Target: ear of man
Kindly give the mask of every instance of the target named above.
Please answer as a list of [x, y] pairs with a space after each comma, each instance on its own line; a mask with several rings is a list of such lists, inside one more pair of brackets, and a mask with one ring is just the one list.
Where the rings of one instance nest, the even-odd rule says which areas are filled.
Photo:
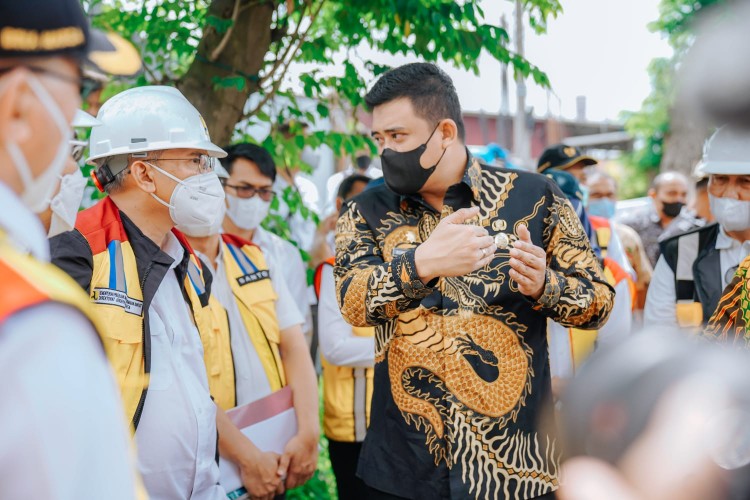
[[[132, 181], [138, 188], [147, 193], [156, 193], [155, 173], [153, 168], [148, 165], [145, 161], [137, 160], [131, 163], [129, 176]], [[128, 182], [127, 178], [125, 182], [126, 184]]]
[[18, 144], [28, 141], [32, 134], [31, 124], [27, 118], [32, 112], [35, 101], [33, 94], [26, 82], [26, 70], [20, 68], [8, 73], [0, 84], [0, 137], [4, 142], [8, 141]]

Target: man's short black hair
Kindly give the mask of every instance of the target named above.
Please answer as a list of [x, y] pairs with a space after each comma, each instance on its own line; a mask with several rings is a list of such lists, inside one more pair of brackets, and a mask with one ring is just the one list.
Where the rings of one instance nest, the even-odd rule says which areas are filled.
[[695, 189], [699, 191], [702, 190], [707, 190], [708, 187], [709, 177], [703, 177], [697, 181], [695, 185]]
[[465, 127], [463, 122], [460, 103], [453, 82], [447, 74], [435, 65], [430, 63], [411, 63], [393, 69], [382, 75], [365, 97], [366, 104], [370, 110], [380, 105], [405, 97], [410, 100], [418, 116], [436, 125], [442, 119], [450, 118], [456, 123], [460, 140], [465, 142]]
[[348, 200], [357, 182], [362, 182], [366, 184], [370, 182], [371, 178], [367, 176], [360, 174], [352, 174], [344, 179], [339, 186], [337, 193], [337, 197], [345, 201]]
[[234, 162], [239, 158], [243, 158], [256, 164], [262, 175], [270, 178], [272, 182], [275, 181], [277, 173], [275, 162], [269, 152], [264, 148], [258, 145], [250, 143], [239, 143], [222, 148], [227, 152], [227, 156], [220, 159], [221, 164], [227, 171], [231, 175]]

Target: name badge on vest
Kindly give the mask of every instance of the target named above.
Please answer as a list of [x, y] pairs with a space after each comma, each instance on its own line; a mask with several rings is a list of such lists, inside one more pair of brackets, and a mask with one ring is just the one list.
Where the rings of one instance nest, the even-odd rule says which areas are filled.
[[101, 288], [94, 288], [92, 296], [93, 303], [117, 306], [123, 309], [128, 313], [140, 316], [142, 315], [143, 302], [129, 297], [126, 292], [117, 289]]
[[237, 281], [240, 286], [243, 286], [247, 284], [256, 282], [265, 279], [269, 279], [270, 275], [268, 270], [262, 270], [252, 273], [246, 274], [237, 278]]

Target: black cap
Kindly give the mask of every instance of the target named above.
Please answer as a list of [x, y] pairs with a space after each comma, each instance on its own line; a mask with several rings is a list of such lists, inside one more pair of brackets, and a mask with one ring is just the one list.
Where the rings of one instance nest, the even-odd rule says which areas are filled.
[[0, 2], [0, 59], [8, 58], [68, 56], [91, 65], [96, 69], [104, 73], [122, 76], [135, 75], [141, 68], [140, 58], [135, 48], [122, 38], [113, 34], [106, 34], [90, 28], [89, 22], [78, 0], [11, 0]]
[[569, 146], [562, 144], [558, 144], [549, 147], [543, 152], [539, 159], [537, 168], [538, 172], [545, 172], [546, 170], [555, 168], [562, 170], [566, 169], [580, 162], [586, 165], [593, 165], [598, 163], [594, 158], [582, 154], [580, 150], [576, 147]]

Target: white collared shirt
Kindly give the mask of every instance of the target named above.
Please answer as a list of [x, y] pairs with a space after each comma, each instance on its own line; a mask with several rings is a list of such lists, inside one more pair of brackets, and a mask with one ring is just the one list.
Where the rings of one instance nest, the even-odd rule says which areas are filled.
[[151, 344], [151, 371], [146, 401], [136, 434], [139, 467], [151, 500], [173, 500], [190, 498], [196, 500], [225, 500], [226, 493], [219, 485], [219, 470], [215, 460], [217, 443], [216, 418], [216, 406], [210, 397], [201, 341], [174, 270], [183, 259], [184, 250], [174, 235], [170, 231], [161, 249], [175, 260], [152, 300], [149, 309], [149, 320]]
[[[5, 402], [0, 417], [0, 498], [98, 499], [131, 500], [135, 495], [135, 468], [118, 388], [95, 331], [83, 314], [66, 305], [50, 302], [16, 313], [0, 324], [0, 401]], [[38, 218], [25, 207], [13, 191], [0, 182], [0, 228], [19, 251], [29, 253], [42, 261], [49, 262], [49, 249], [44, 230]]]
[[321, 351], [326, 360], [333, 365], [357, 367], [373, 367], [375, 354], [374, 337], [355, 336], [352, 328], [343, 318], [337, 301], [334, 281], [333, 268], [329, 266], [324, 266], [322, 275], [318, 313], [319, 337]]
[[[240, 406], [264, 397], [271, 393], [271, 386], [262, 363], [245, 327], [236, 299], [231, 289], [223, 259], [223, 248], [220, 244], [218, 256], [214, 264], [215, 271], [212, 286], [212, 292], [227, 312], [231, 335], [231, 346], [234, 362], [236, 391], [237, 399], [236, 404]], [[281, 330], [302, 322], [301, 316], [293, 303], [283, 279], [278, 279], [273, 269], [269, 267], [269, 274], [274, 290], [278, 297], [276, 304], [277, 319]], [[200, 255], [204, 260], [208, 261], [207, 257]]]
[[[285, 305], [282, 309], [296, 309], [303, 320], [298, 322], [302, 324], [303, 333], [312, 332], [312, 322], [310, 306], [311, 303], [308, 290], [306, 266], [303, 262], [298, 248], [289, 242], [259, 226], [253, 233], [252, 242], [260, 247], [266, 260], [269, 270], [273, 274], [275, 269], [278, 280], [272, 276], [272, 281], [277, 284], [279, 280], [283, 280], [288, 293], [289, 305]], [[279, 313], [279, 320], [280, 324], [286, 323]], [[293, 323], [281, 327], [282, 330]], [[286, 299], [280, 295], [280, 301]]]
[[[675, 304], [676, 296], [674, 281], [674, 273], [662, 255], [656, 265], [648, 291], [644, 312], [644, 325], [664, 325], [678, 327]], [[722, 282], [722, 289], [727, 286], [733, 277], [732, 269], [737, 267], [744, 258], [750, 254], [750, 241], [740, 242], [728, 236], [721, 226], [716, 240], [715, 247], [720, 253], [720, 270]], [[709, 319], [704, 317], [704, 321]]]

